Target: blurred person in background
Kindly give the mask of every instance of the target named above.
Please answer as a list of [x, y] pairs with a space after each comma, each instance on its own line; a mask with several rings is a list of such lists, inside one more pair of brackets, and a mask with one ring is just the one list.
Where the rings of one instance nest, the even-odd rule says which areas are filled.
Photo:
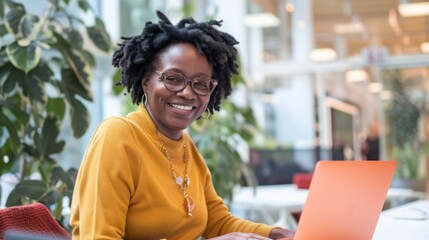
[[374, 121], [371, 125], [369, 129], [369, 131], [362, 145], [362, 154], [365, 160], [380, 160], [380, 150], [379, 127], [378, 122]]

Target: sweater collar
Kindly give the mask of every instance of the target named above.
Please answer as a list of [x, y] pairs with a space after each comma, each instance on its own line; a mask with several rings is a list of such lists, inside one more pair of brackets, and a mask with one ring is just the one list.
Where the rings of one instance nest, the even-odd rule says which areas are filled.
[[[144, 131], [152, 140], [156, 145], [160, 145], [160, 139], [157, 134], [157, 130], [155, 125], [144, 105], [140, 105], [137, 110], [128, 114], [127, 117], [134, 122], [137, 123], [138, 127]], [[185, 142], [186, 135], [183, 131], [180, 140], [173, 140], [167, 137], [161, 133], [161, 141], [163, 142], [170, 153], [171, 157], [177, 153], [183, 153], [183, 146]]]

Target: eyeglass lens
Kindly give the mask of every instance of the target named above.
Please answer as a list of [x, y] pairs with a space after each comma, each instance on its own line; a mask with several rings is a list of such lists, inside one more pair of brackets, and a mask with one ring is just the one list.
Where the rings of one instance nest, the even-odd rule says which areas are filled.
[[163, 72], [160, 76], [164, 83], [165, 87], [171, 91], [177, 92], [181, 91], [186, 88], [189, 81], [191, 86], [195, 93], [202, 96], [211, 94], [214, 89], [216, 85], [215, 81], [206, 76], [199, 76], [191, 79], [187, 79], [186, 77], [179, 73], [171, 72]]

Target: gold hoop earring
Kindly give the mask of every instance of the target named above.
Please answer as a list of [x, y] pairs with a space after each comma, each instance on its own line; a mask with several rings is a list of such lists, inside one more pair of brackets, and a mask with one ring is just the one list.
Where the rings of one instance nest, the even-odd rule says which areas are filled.
[[142, 101], [141, 101], [144, 107], [145, 106], [146, 106], [148, 100], [147, 95], [145, 92], [142, 97]]
[[201, 116], [203, 119], [209, 119], [211, 115], [210, 111], [207, 109], [206, 109]]

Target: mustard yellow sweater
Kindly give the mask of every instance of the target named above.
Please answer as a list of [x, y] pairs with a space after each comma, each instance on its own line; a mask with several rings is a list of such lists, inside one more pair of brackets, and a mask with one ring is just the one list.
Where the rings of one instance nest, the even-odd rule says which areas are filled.
[[79, 170], [72, 200], [71, 215], [70, 223], [73, 228], [73, 239], [159, 239], [166, 238], [170, 240], [179, 239], [189, 240], [203, 236], [207, 238], [218, 236], [231, 232], [251, 232], [267, 236], [273, 227], [262, 224], [258, 224], [237, 218], [230, 214], [222, 199], [217, 195], [211, 181], [211, 176], [205, 162], [188, 135], [184, 132], [180, 140], [174, 141], [162, 135], [162, 140], [168, 150], [177, 173], [183, 177], [184, 164], [183, 160], [184, 152], [182, 144], [186, 143], [188, 151], [190, 185], [187, 193], [195, 200], [196, 206], [192, 216], [188, 217], [183, 206], [183, 195], [178, 186], [174, 181], [169, 163], [163, 152], [154, 124], [144, 107], [140, 107], [137, 111], [129, 114], [125, 117], [112, 117], [102, 122], [96, 130], [88, 146]]

